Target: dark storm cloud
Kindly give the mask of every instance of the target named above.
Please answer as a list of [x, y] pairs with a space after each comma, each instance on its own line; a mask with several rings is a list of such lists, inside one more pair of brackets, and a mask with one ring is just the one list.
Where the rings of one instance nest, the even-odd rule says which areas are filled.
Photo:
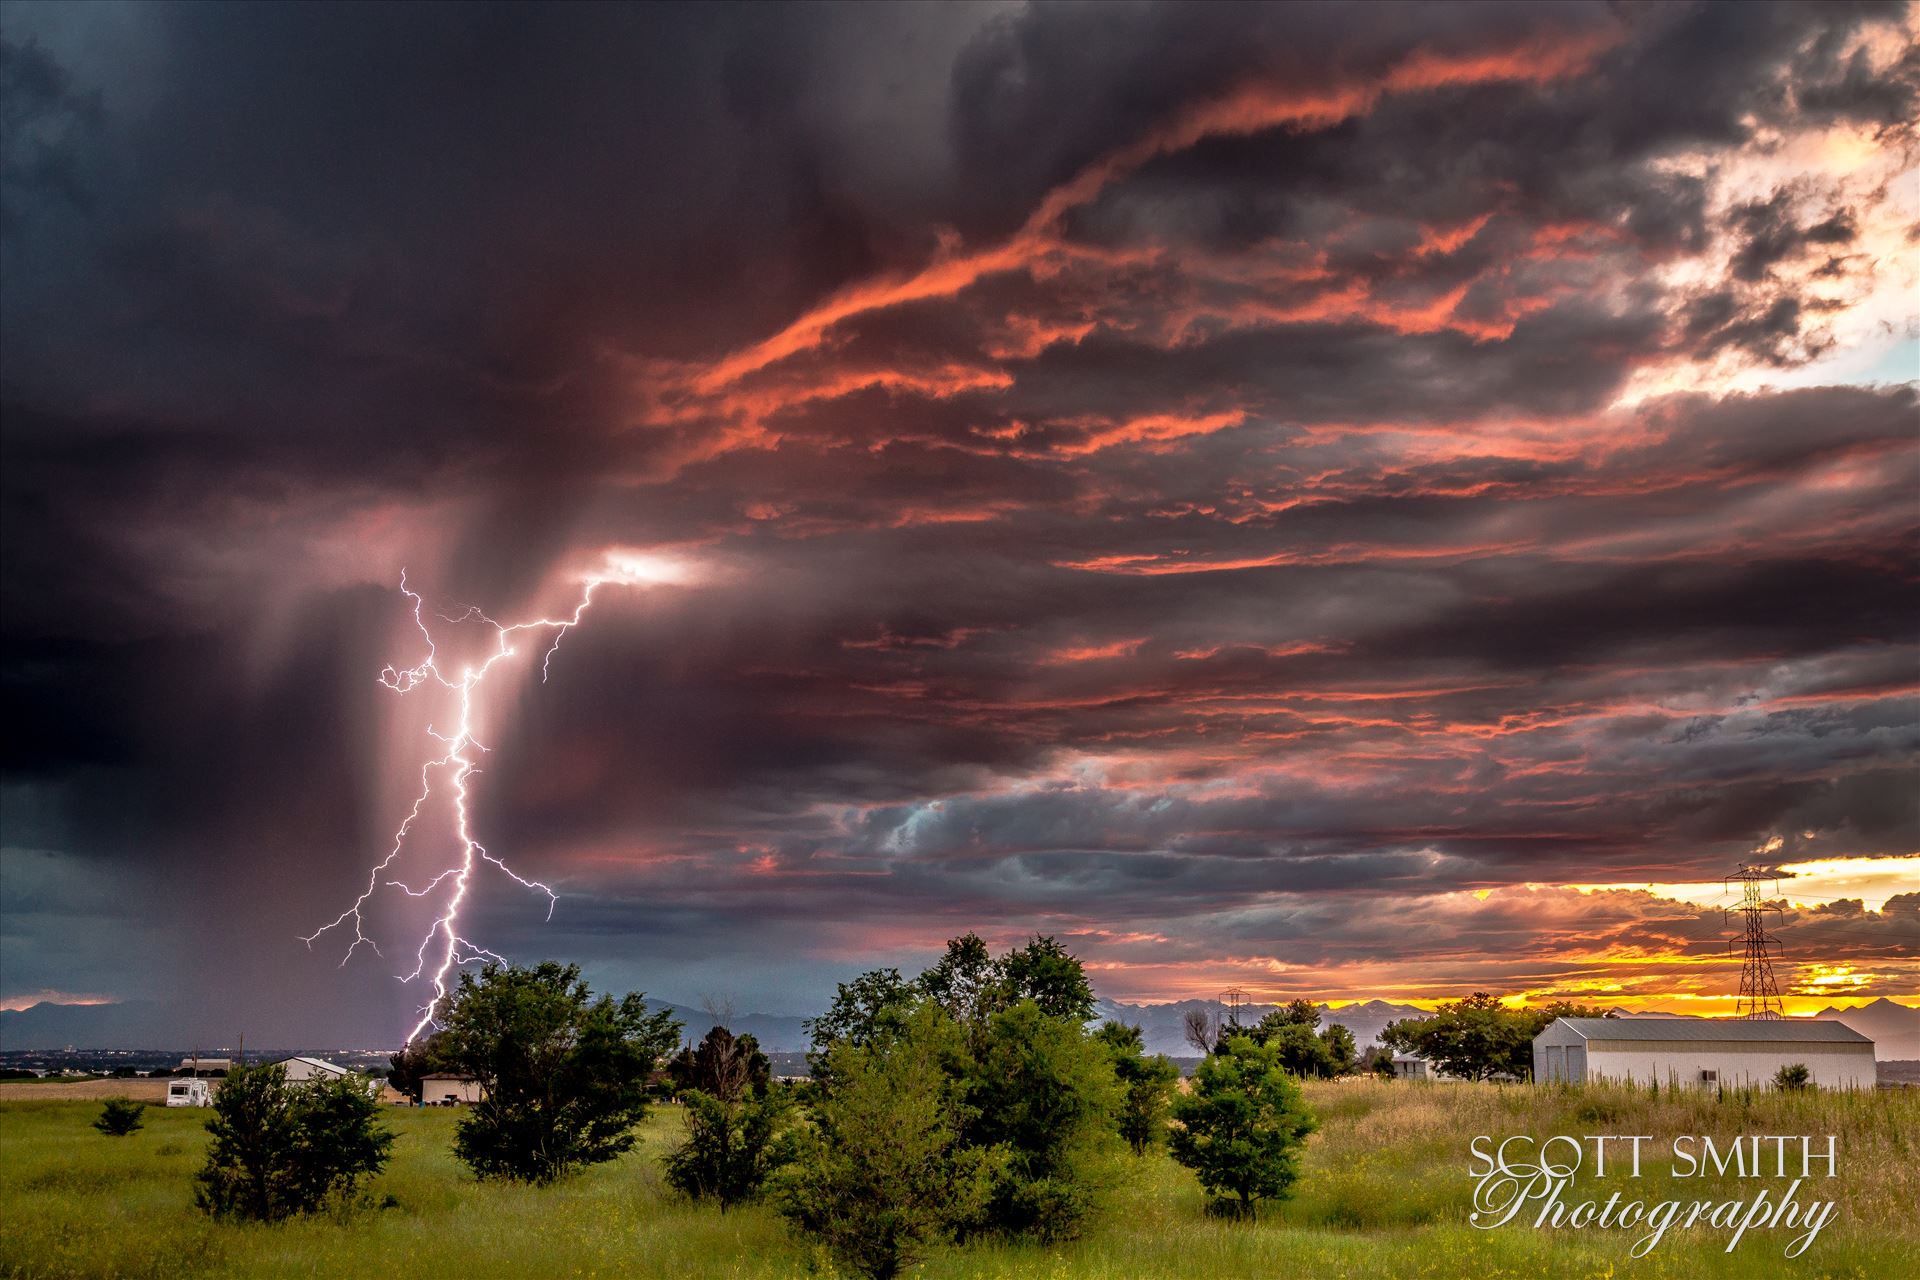
[[[337, 1034], [383, 1034], [412, 1000], [382, 961], [293, 942], [345, 906], [405, 809], [431, 707], [378, 686], [382, 665], [418, 661], [399, 570], [445, 615], [524, 616], [612, 545], [661, 549], [699, 566], [685, 585], [603, 593], [545, 682], [506, 691], [475, 802], [489, 844], [562, 891], [555, 916], [487, 881], [475, 927], [500, 951], [585, 957], [600, 974], [679, 999], [727, 986], [810, 1010], [826, 979], [979, 924], [1070, 935], [1118, 992], [1164, 992], [1225, 966], [1353, 965], [1380, 984], [1417, 938], [1464, 975], [1475, 930], [1520, 958], [1486, 981], [1553, 989], [1553, 951], [1705, 944], [1689, 909], [1632, 904], [1583, 932], [1570, 882], [1709, 879], [1764, 840], [1784, 859], [1913, 852], [1915, 393], [1887, 385], [1667, 394], [1698, 367], [1803, 374], [1886, 270], [1887, 193], [1839, 171], [1767, 169], [1783, 138], [1835, 128], [1889, 156], [1910, 145], [1917, 67], [1891, 6], [1057, 5], [1025, 7], [11, 6], [0, 29], [0, 300], [7, 743], [7, 989], [145, 994], [120, 954], [53, 944], [63, 913], [103, 920], [101, 884], [138, 883], [207, 1000], [245, 1008], [266, 973]], [[1867, 927], [1882, 955], [1907, 917], [1864, 911]], [[375, 923], [400, 940], [406, 904], [382, 902]], [[254, 958], [243, 977], [188, 939]], [[1720, 185], [1736, 162], [1760, 167], [1736, 197]]]
[[1731, 262], [1734, 278], [1750, 282], [1764, 277], [1774, 265], [1818, 247], [1846, 246], [1857, 237], [1857, 228], [1851, 216], [1843, 209], [1811, 225], [1797, 225], [1784, 192], [1764, 202], [1751, 202], [1735, 211], [1735, 224], [1744, 241]]

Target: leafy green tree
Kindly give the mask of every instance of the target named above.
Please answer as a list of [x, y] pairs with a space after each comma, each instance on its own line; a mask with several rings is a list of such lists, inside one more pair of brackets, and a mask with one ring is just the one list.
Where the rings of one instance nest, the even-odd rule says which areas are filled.
[[1812, 1084], [1810, 1069], [1804, 1064], [1795, 1063], [1782, 1066], [1774, 1076], [1773, 1081], [1775, 1088], [1782, 1091], [1796, 1091], [1808, 1089]]
[[1338, 1024], [1330, 1024], [1324, 1029], [1316, 1030], [1323, 1016], [1320, 1006], [1302, 998], [1269, 1013], [1257, 1024], [1243, 1033], [1257, 1043], [1277, 1045], [1287, 1070], [1302, 1078], [1331, 1078], [1352, 1073], [1356, 1065], [1356, 1046], [1351, 1031]]
[[813, 1022], [815, 1089], [829, 1102], [840, 1093], [834, 1074], [846, 1050], [899, 1051], [905, 1028], [944, 1027], [934, 1041], [940, 1068], [953, 1089], [954, 1149], [992, 1167], [990, 1192], [973, 1218], [947, 1217], [942, 1230], [967, 1235], [996, 1232], [1054, 1239], [1073, 1234], [1095, 1204], [1106, 1179], [1120, 1095], [1110, 1052], [1087, 1037], [1083, 1026], [1092, 1009], [1091, 990], [1079, 962], [1050, 938], [1040, 937], [996, 960], [977, 934], [951, 940], [942, 958], [910, 984], [895, 970], [876, 970], [840, 987], [829, 1013]]
[[351, 1193], [361, 1180], [379, 1172], [387, 1162], [393, 1137], [378, 1121], [379, 1107], [362, 1081], [350, 1077], [291, 1084], [279, 1065], [235, 1068], [215, 1095], [207, 1127], [212, 1136], [206, 1164], [197, 1176], [196, 1204], [215, 1216], [271, 1221], [312, 1210]]
[[1398, 1051], [1417, 1054], [1431, 1061], [1439, 1071], [1465, 1079], [1484, 1080], [1503, 1075], [1525, 1076], [1530, 1071], [1531, 1037], [1526, 1031], [1530, 1021], [1505, 1008], [1498, 997], [1485, 993], [1475, 993], [1460, 1000], [1441, 1004], [1430, 1017], [1391, 1022], [1382, 1030], [1381, 1042]]
[[817, 1239], [849, 1267], [876, 1280], [889, 1280], [960, 1230], [981, 1220], [1006, 1163], [1006, 1152], [966, 1144], [961, 1129], [973, 1116], [964, 1098], [965, 1082], [954, 1066], [967, 1058], [964, 1032], [941, 1007], [925, 1003], [860, 1043], [844, 1039], [825, 1048], [827, 1086], [813, 1109], [813, 1130], [800, 1141], [796, 1161], [780, 1176], [780, 1209], [801, 1231]]
[[1519, 1079], [1532, 1078], [1532, 1040], [1559, 1017], [1611, 1017], [1613, 1011], [1563, 1002], [1537, 1008], [1508, 1008], [1499, 998], [1487, 993], [1474, 993], [1460, 1000], [1441, 1004], [1428, 1018], [1391, 1022], [1381, 1031], [1381, 1043], [1396, 1051], [1424, 1056], [1445, 1074], [1473, 1080], [1485, 1080], [1504, 1076]]
[[1269, 1017], [1277, 1016], [1284, 1023], [1303, 1026], [1309, 1029], [1317, 1028], [1322, 1018], [1322, 1011], [1316, 1003], [1310, 1000], [1302, 998], [1292, 1001]]
[[1142, 1029], [1109, 1020], [1094, 1037], [1110, 1052], [1121, 1095], [1118, 1111], [1118, 1131], [1136, 1156], [1143, 1156], [1165, 1135], [1169, 1102], [1179, 1078], [1178, 1067], [1165, 1055], [1145, 1056]]
[[593, 999], [578, 966], [544, 962], [531, 968], [488, 964], [478, 979], [463, 973], [442, 1014], [445, 1043], [440, 1051], [449, 1068], [474, 1078], [483, 1096], [468, 1108], [455, 1134], [455, 1152], [477, 1175], [546, 1184], [582, 1165], [611, 1160], [631, 1148], [648, 1103], [646, 1084], [657, 1063], [679, 1042], [680, 1024], [665, 1010], [649, 1014], [641, 994]]
[[665, 1156], [665, 1177], [670, 1186], [693, 1199], [714, 1198], [722, 1210], [758, 1197], [770, 1174], [792, 1157], [786, 1127], [792, 1108], [785, 1091], [777, 1089], [755, 1094], [748, 1092], [730, 1102], [695, 1088], [684, 1095], [687, 1125], [686, 1138]]
[[1054, 1241], [1073, 1236], [1099, 1200], [1105, 1157], [1112, 1149], [1119, 1096], [1111, 1054], [1105, 1045], [1087, 1036], [1079, 1023], [1052, 1015], [1031, 999], [992, 1015], [977, 1057], [968, 1068], [966, 1101], [974, 1115], [961, 1127], [966, 1141], [980, 1149], [1005, 1149], [1006, 1167], [989, 1205], [984, 1229]]
[[919, 992], [940, 1005], [962, 1026], [971, 1027], [983, 1024], [986, 1017], [1006, 1004], [1005, 977], [1003, 965], [992, 958], [985, 942], [972, 932], [950, 941], [941, 959], [920, 975], [913, 985]]
[[1050, 937], [1036, 936], [1025, 945], [994, 959], [981, 937], [970, 933], [949, 941], [945, 955], [911, 984], [919, 993], [941, 1004], [961, 1025], [982, 1032], [989, 1017], [1028, 999], [1036, 1003], [1049, 1016], [1084, 1024], [1093, 1017], [1093, 995], [1080, 962]]
[[110, 1098], [105, 1101], [101, 1114], [92, 1124], [95, 1129], [108, 1136], [127, 1136], [143, 1127], [144, 1123], [142, 1116], [146, 1105], [121, 1098]]
[[1312, 1027], [1295, 1022], [1286, 1022], [1271, 1030], [1256, 1026], [1247, 1037], [1275, 1048], [1284, 1067], [1298, 1078], [1331, 1078], [1334, 1072], [1327, 1044]]
[[888, 967], [867, 972], [850, 983], [839, 983], [827, 1013], [804, 1022], [814, 1045], [808, 1061], [815, 1077], [824, 1077], [829, 1069], [829, 1048], [840, 1043], [864, 1047], [885, 1031], [898, 1027], [921, 996], [917, 987], [903, 979], [898, 969]]
[[1358, 1069], [1358, 1052], [1355, 1038], [1351, 1030], [1341, 1024], [1331, 1023], [1320, 1031], [1319, 1036], [1325, 1050], [1325, 1060], [1329, 1078], [1354, 1074]]
[[1177, 1162], [1194, 1170], [1208, 1196], [1222, 1211], [1238, 1217], [1252, 1217], [1260, 1199], [1286, 1198], [1298, 1174], [1301, 1147], [1317, 1125], [1292, 1074], [1285, 1069], [1278, 1046], [1235, 1035], [1197, 1067], [1191, 1093], [1174, 1101], [1170, 1152]]
[[1004, 1003], [1009, 1006], [1023, 1000], [1032, 1000], [1047, 1016], [1083, 1025], [1094, 1017], [1094, 998], [1082, 964], [1051, 937], [1035, 936], [1026, 946], [1009, 952], [1001, 961]]

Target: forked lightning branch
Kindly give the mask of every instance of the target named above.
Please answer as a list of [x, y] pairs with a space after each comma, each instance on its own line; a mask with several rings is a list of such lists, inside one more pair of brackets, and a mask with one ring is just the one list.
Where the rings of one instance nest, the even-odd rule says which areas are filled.
[[[426, 978], [433, 988], [407, 1038], [409, 1044], [432, 1024], [438, 1003], [447, 993], [451, 973], [465, 963], [501, 957], [461, 933], [460, 914], [475, 886], [472, 879], [483, 861], [520, 887], [546, 896], [549, 920], [558, 897], [550, 885], [520, 875], [478, 839], [473, 828], [472, 787], [480, 757], [490, 749], [476, 737], [475, 722], [486, 681], [498, 666], [521, 653], [520, 643], [544, 643], [540, 669], [543, 684], [562, 640], [586, 616], [598, 587], [646, 585], [677, 580], [678, 566], [645, 554], [608, 553], [603, 570], [581, 579], [579, 596], [570, 613], [503, 625], [474, 607], [448, 622], [485, 624], [493, 629], [493, 648], [480, 659], [455, 665], [444, 660], [427, 621], [425, 597], [410, 587], [403, 571], [399, 588], [412, 603], [413, 622], [425, 644], [426, 656], [413, 667], [386, 666], [378, 679], [399, 695], [428, 685], [453, 695], [454, 715], [451, 730], [443, 733], [430, 724], [425, 731], [436, 745], [420, 768], [420, 785], [383, 858], [371, 867], [364, 888], [344, 912], [302, 939], [310, 947], [329, 931], [353, 931], [340, 964], [344, 967], [362, 946], [384, 955], [368, 932], [367, 907], [383, 888], [437, 902], [436, 915], [415, 948], [412, 970], [396, 976], [404, 983]], [[414, 828], [436, 803], [447, 806], [454, 837], [441, 862], [428, 857], [425, 878], [401, 879], [395, 865], [415, 848]]]

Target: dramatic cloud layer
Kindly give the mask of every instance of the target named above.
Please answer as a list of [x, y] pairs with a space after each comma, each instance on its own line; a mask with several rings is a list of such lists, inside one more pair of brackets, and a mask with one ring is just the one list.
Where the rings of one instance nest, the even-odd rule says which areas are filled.
[[[0, 264], [6, 843], [0, 998], [169, 998], [260, 1040], [392, 1039], [420, 995], [392, 977], [431, 908], [392, 891], [369, 912], [386, 957], [297, 941], [352, 900], [410, 802], [444, 698], [382, 689], [377, 672], [421, 660], [400, 572], [447, 618], [554, 611], [619, 547], [681, 566], [676, 582], [604, 589], [541, 683], [533, 654], [502, 672], [483, 705], [476, 820], [489, 846], [560, 891], [556, 912], [500, 876], [477, 878], [470, 935], [514, 958], [580, 958], [600, 983], [804, 1012], [858, 968], [920, 961], [949, 934], [1055, 932], [1093, 965], [1102, 995], [1433, 999], [1479, 988], [1724, 1010], [1735, 986], [1717, 884], [1743, 858], [1786, 864], [1779, 928], [1799, 1001], [1920, 991], [1920, 861], [1914, 773], [1920, 730], [1915, 273], [1920, 18], [1903, 5], [1188, 5], [340, 8], [15, 4], [0, 31]], [[454, 660], [492, 639], [473, 619], [434, 623]], [[452, 835], [428, 820], [413, 875]]]

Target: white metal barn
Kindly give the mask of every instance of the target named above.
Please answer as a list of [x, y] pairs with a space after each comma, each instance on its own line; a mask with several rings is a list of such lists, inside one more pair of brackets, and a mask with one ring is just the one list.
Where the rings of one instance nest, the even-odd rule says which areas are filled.
[[328, 1061], [310, 1057], [297, 1056], [283, 1059], [274, 1064], [282, 1067], [288, 1082], [300, 1083], [318, 1079], [335, 1079], [344, 1077], [349, 1074], [348, 1069]]
[[471, 1077], [452, 1073], [432, 1073], [421, 1078], [421, 1100], [423, 1105], [455, 1105], [481, 1101], [485, 1096], [485, 1089]]
[[1823, 1088], [1875, 1088], [1876, 1073], [1873, 1041], [1839, 1021], [1807, 1019], [1561, 1018], [1542, 1031], [1532, 1044], [1535, 1081], [1613, 1080], [1709, 1087], [1720, 1085], [1768, 1085], [1783, 1066], [1804, 1064], [1814, 1085]]

